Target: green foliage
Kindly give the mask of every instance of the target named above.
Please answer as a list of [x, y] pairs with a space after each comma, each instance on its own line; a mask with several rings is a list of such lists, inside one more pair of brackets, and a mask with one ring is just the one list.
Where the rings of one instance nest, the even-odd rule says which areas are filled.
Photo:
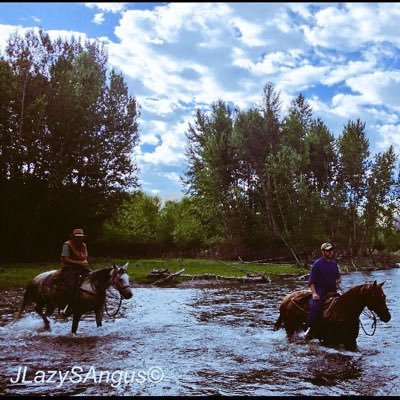
[[138, 170], [132, 159], [132, 152], [138, 141], [138, 131], [137, 120], [139, 113], [135, 99], [129, 95], [123, 76], [112, 71], [107, 73], [107, 55], [100, 43], [87, 41], [83, 44], [75, 39], [51, 41], [47, 33], [28, 31], [23, 37], [16, 33], [10, 36], [4, 55], [0, 59], [0, 210], [2, 237], [0, 248], [4, 258], [28, 259], [59, 255], [60, 245], [74, 226], [82, 226], [90, 234], [100, 229], [104, 218], [112, 213], [124, 190], [136, 187]]
[[155, 243], [157, 239], [160, 200], [157, 196], [148, 196], [141, 192], [138, 192], [131, 195], [121, 206], [112, 219], [104, 224], [104, 235], [105, 239], [110, 241], [114, 240], [142, 245], [149, 245]]
[[337, 140], [321, 119], [313, 119], [312, 110], [302, 93], [293, 100], [286, 116], [281, 117], [279, 94], [275, 92], [273, 85], [269, 82], [264, 88], [264, 108], [237, 109], [232, 114], [226, 104], [220, 101], [214, 104], [209, 114], [198, 111], [194, 126], [189, 125], [186, 178], [187, 189], [203, 211], [211, 204], [214, 225], [222, 228], [224, 241], [220, 244], [230, 251], [229, 257], [234, 257], [238, 254], [269, 256], [276, 254], [290, 254], [299, 263], [301, 258], [306, 264], [317, 253], [321, 241], [332, 241], [348, 255], [370, 253], [377, 249], [396, 248], [396, 232], [395, 219], [399, 214], [399, 180], [394, 178], [397, 157], [392, 148], [371, 160], [368, 140], [365, 131], [365, 124], [359, 120], [348, 122]]

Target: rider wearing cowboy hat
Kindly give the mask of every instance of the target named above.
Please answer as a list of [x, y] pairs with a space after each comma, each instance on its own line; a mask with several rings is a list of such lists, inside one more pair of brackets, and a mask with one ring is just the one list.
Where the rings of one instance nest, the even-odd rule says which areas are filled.
[[65, 289], [67, 297], [67, 306], [63, 311], [65, 316], [72, 311], [72, 308], [80, 283], [83, 279], [89, 273], [87, 256], [88, 258], [87, 246], [83, 241], [85, 236], [82, 228], [75, 228], [70, 235], [70, 240], [66, 241], [63, 245], [61, 256], [62, 271], [62, 275], [64, 279]]

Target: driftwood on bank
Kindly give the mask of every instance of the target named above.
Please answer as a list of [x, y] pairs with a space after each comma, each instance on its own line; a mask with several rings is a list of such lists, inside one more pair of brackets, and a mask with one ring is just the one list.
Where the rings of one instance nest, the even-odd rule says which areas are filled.
[[148, 277], [157, 276], [161, 276], [161, 278], [152, 284], [154, 285], [164, 283], [169, 280], [173, 279], [178, 276], [182, 274], [185, 270], [186, 269], [183, 269], [174, 273], [172, 273], [167, 269], [160, 272], [156, 270], [153, 269], [148, 275]]
[[255, 282], [269, 283], [272, 281], [265, 273], [261, 274], [248, 274], [244, 276], [225, 276], [207, 273], [203, 274], [183, 274], [184, 269], [173, 273], [167, 269], [161, 270], [154, 269], [146, 276], [149, 278], [160, 278], [152, 284], [155, 285], [162, 284], [179, 276], [181, 278], [193, 280], [207, 280], [248, 282], [248, 283]]

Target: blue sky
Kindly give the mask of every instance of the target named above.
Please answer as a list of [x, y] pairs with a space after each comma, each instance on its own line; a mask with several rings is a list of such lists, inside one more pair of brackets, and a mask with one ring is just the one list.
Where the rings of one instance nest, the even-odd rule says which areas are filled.
[[336, 137], [340, 135], [346, 121], [360, 119], [365, 122], [372, 153], [386, 150], [391, 143], [400, 155], [400, 3], [101, 3], [47, 3], [0, 3], [0, 51], [4, 50], [7, 39], [12, 31], [41, 27], [53, 37], [80, 36], [99, 39], [108, 46], [110, 66], [123, 73], [131, 94], [135, 96], [141, 107], [140, 130], [141, 141], [135, 155], [141, 169], [140, 179], [144, 192], [157, 194], [164, 200], [180, 198], [183, 194], [179, 177], [183, 174], [185, 158], [185, 134], [197, 108], [206, 109], [215, 101], [222, 99], [243, 108], [261, 105], [263, 85], [270, 81], [280, 93], [284, 112], [293, 98], [303, 92], [313, 109], [313, 115], [322, 119]]

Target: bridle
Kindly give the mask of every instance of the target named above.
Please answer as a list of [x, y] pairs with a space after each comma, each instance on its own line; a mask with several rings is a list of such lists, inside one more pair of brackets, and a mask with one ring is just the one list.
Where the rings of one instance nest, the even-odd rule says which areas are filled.
[[121, 274], [119, 274], [119, 271], [115, 271], [114, 269], [112, 276], [112, 279], [110, 285], [111, 286], [112, 286], [118, 290], [123, 290], [130, 287], [129, 280], [127, 285], [123, 286], [122, 287], [117, 284], [117, 279], [119, 276], [119, 278], [123, 276], [123, 275], [128, 273], [127, 272], [126, 270], [122, 270], [125, 271]]
[[[125, 269], [123, 273], [119, 275], [118, 271], [114, 269], [112, 272], [112, 277], [109, 286], [113, 286], [114, 287], [119, 291], [119, 290], [123, 290], [131, 286], [130, 285], [129, 282], [127, 285], [123, 286], [122, 287], [118, 285], [117, 280], [118, 276], [120, 277], [128, 273]], [[80, 287], [79, 289], [84, 292], [91, 295], [95, 296], [98, 294], [95, 292], [91, 292], [87, 290]], [[90, 285], [91, 285], [93, 289], [93, 285], [96, 289], [98, 287], [90, 278]]]
[[[368, 336], [372, 336], [375, 334], [377, 323], [377, 317], [375, 312], [367, 306], [368, 308], [368, 312], [367, 310], [363, 310], [362, 313], [363, 315], [368, 317], [372, 319], [373, 320], [371, 325], [372, 333], [368, 333], [365, 329], [361, 320], [361, 317], [359, 320], [360, 325], [364, 333]], [[372, 293], [371, 296], [374, 297], [374, 293]]]
[[[122, 287], [118, 286], [116, 277], [117, 279], [118, 275], [120, 277], [127, 273], [125, 269], [122, 274], [119, 275], [119, 271], [113, 270], [113, 273], [111, 282], [110, 286], [112, 286], [118, 290], [119, 291], [119, 289], [122, 290], [127, 288], [131, 286], [129, 284]], [[107, 315], [112, 318], [116, 316], [118, 313], [120, 309], [122, 302], [123, 297], [122, 296], [120, 292], [119, 292], [119, 303], [115, 312], [110, 314], [107, 305], [107, 299], [105, 302], [105, 310]], [[115, 294], [110, 291], [110, 288], [107, 288], [107, 294], [112, 298], [118, 298]]]

